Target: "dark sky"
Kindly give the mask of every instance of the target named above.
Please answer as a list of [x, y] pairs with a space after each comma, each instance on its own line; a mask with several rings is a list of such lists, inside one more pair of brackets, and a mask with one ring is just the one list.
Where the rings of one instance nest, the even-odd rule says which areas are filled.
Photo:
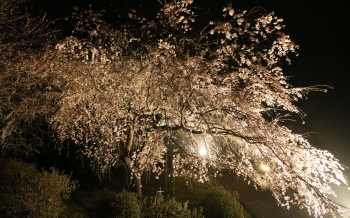
[[[293, 41], [300, 45], [299, 56], [292, 59], [292, 65], [284, 68], [285, 74], [291, 77], [289, 82], [295, 86], [329, 85], [334, 89], [329, 89], [327, 93], [311, 93], [308, 97], [308, 101], [301, 101], [297, 104], [307, 113], [306, 122], [302, 130], [310, 132], [315, 132], [310, 139], [314, 146], [331, 151], [344, 164], [350, 167], [350, 71], [348, 65], [350, 62], [350, 8], [345, 0], [286, 0], [282, 1], [264, 0], [249, 0], [235, 1], [231, 0], [233, 7], [248, 10], [257, 6], [261, 6], [271, 11], [274, 11], [276, 16], [283, 18], [286, 27], [283, 31], [290, 36]], [[219, 2], [229, 2], [224, 0], [217, 0], [213, 1], [207, 0], [208, 4], [214, 9]], [[347, 170], [348, 177], [350, 177], [350, 170]]]
[[[232, 2], [232, 7], [247, 10], [257, 6], [261, 6], [275, 12], [276, 15], [284, 19], [284, 23], [287, 27], [283, 30], [292, 37], [290, 38], [300, 45], [299, 57], [292, 59], [292, 65], [285, 68], [285, 74], [291, 76], [290, 83], [295, 86], [329, 85], [335, 88], [329, 90], [327, 94], [321, 93], [316, 93], [310, 94], [308, 101], [302, 101], [298, 104], [308, 115], [303, 130], [316, 133], [312, 135], [312, 142], [314, 146], [331, 151], [344, 164], [350, 167], [350, 75], [350, 71], [348, 65], [350, 61], [350, 9], [346, 0], [278, 0], [243, 0], [239, 1], [229, 0], [195, 0], [195, 2], [205, 5], [213, 10], [220, 10], [221, 6], [228, 2]], [[75, 4], [86, 5], [90, 3], [98, 9], [118, 4], [122, 0], [86, 0], [74, 1], [62, 0], [58, 1], [54, 0], [49, 1], [39, 0], [38, 6], [48, 10], [54, 16], [69, 13], [71, 5]], [[154, 0], [130, 0], [130, 2], [140, 2], [145, 5], [149, 6], [150, 2], [157, 2]], [[350, 170], [346, 170], [346, 174], [350, 179]]]
[[[350, 166], [350, 68], [348, 65], [350, 61], [350, 8], [345, 0], [286, 0], [282, 1], [262, 0], [246, 0], [242, 1], [232, 1], [232, 6], [238, 5], [246, 9], [256, 6], [263, 6], [270, 10], [274, 11], [276, 15], [283, 18], [286, 27], [283, 31], [290, 35], [293, 41], [300, 45], [299, 56], [293, 59], [292, 65], [284, 68], [286, 75], [294, 76], [290, 79], [290, 83], [295, 86], [329, 85], [334, 89], [329, 89], [327, 93], [313, 93], [309, 95], [307, 101], [301, 101], [297, 104], [307, 113], [306, 122], [302, 130], [309, 132], [314, 132], [310, 140], [313, 146], [328, 150], [334, 154], [340, 161], [343, 165]], [[343, 189], [337, 189], [339, 198], [334, 201], [350, 207], [350, 192]], [[345, 173], [350, 179], [350, 171], [348, 168]]]
[[[331, 151], [343, 164], [350, 167], [350, 88], [349, 84], [350, 80], [350, 71], [348, 65], [350, 61], [350, 16], [349, 7], [346, 1], [337, 0], [333, 1], [328, 0], [318, 1], [313, 1], [305, 0], [303, 1], [280, 1], [280, 4], [270, 4], [266, 6], [275, 11], [275, 13], [283, 18], [286, 25], [285, 32], [291, 36], [292, 40], [296, 41], [300, 46], [299, 57], [293, 59], [293, 64], [285, 69], [286, 75], [295, 75], [291, 78], [290, 83], [296, 86], [308, 86], [321, 84], [325, 84], [334, 87], [325, 94], [321, 93], [310, 94], [308, 100], [300, 102], [300, 107], [308, 114], [304, 130], [314, 132], [311, 142], [314, 146]], [[350, 192], [342, 189], [338, 189], [338, 196], [337, 202], [350, 207]], [[350, 169], [345, 172], [348, 178], [350, 178]], [[264, 1], [260, 1], [262, 5]]]
[[283, 16], [286, 26], [285, 31], [292, 36], [290, 37], [300, 45], [299, 57], [294, 59], [292, 66], [285, 68], [286, 75], [295, 75], [291, 78], [290, 82], [296, 86], [306, 86], [324, 84], [334, 87], [327, 94], [319, 93], [310, 94], [308, 101], [302, 101], [300, 105], [308, 114], [306, 126], [309, 131], [318, 132], [318, 145], [336, 154], [344, 164], [350, 166], [350, 159], [348, 155], [350, 154], [350, 87], [348, 83], [350, 80], [348, 63], [350, 63], [350, 18], [349, 7], [345, 4], [346, 1], [337, 1], [283, 1], [284, 5], [272, 4], [268, 5], [269, 8], [275, 11], [277, 15]]

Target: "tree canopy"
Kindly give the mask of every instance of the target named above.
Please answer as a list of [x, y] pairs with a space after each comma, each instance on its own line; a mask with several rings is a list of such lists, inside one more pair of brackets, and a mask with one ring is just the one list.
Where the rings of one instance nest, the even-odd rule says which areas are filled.
[[[128, 11], [128, 20], [114, 24], [105, 21], [102, 13], [95, 12], [91, 9], [86, 10], [76, 9], [72, 19], [77, 21], [72, 35], [62, 40], [52, 48], [32, 54], [29, 59], [7, 66], [5, 71], [23, 73], [26, 79], [21, 81], [22, 87], [28, 87], [19, 99], [14, 97], [18, 90], [14, 79], [6, 86], [16, 91], [6, 91], [11, 97], [3, 101], [1, 116], [1, 147], [10, 149], [13, 142], [10, 138], [19, 133], [12, 123], [31, 114], [31, 121], [39, 117], [47, 123], [51, 136], [63, 145], [69, 143], [78, 147], [80, 152], [89, 159], [95, 170], [101, 174], [108, 173], [111, 167], [121, 163], [128, 167], [141, 195], [141, 178], [143, 173], [150, 172], [160, 175], [164, 170], [166, 157], [171, 155], [173, 176], [186, 176], [202, 181], [207, 180], [221, 170], [229, 169], [253, 182], [254, 186], [270, 190], [280, 206], [289, 208], [293, 203], [308, 210], [310, 214], [319, 217], [328, 212], [336, 214], [342, 211], [342, 207], [328, 199], [327, 194], [335, 195], [330, 185], [347, 184], [342, 165], [327, 151], [312, 147], [303, 135], [293, 132], [283, 124], [283, 119], [295, 113], [303, 120], [304, 114], [294, 103], [311, 91], [326, 91], [321, 87], [294, 87], [288, 83], [281, 66], [290, 62], [290, 55], [295, 55], [298, 48], [283, 31], [282, 19], [261, 8], [244, 11], [233, 8], [231, 4], [224, 7], [220, 18], [213, 18], [205, 15], [199, 16], [196, 9], [191, 8], [192, 0], [167, 2], [159, 1], [161, 8], [154, 18], [144, 18], [135, 10]], [[8, 107], [9, 102], [20, 106]], [[3, 75], [0, 83], [5, 82]]]

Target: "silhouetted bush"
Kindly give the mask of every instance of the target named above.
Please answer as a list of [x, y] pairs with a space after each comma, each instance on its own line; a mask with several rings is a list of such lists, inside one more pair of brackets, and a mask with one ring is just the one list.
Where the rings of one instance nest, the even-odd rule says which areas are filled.
[[201, 207], [198, 211], [196, 207], [192, 210], [191, 211], [188, 207], [188, 202], [183, 203], [179, 202], [176, 201], [175, 198], [166, 199], [165, 200], [161, 194], [160, 194], [153, 199], [149, 200], [146, 199], [143, 204], [143, 218], [205, 218], [202, 214], [203, 211]]
[[206, 217], [225, 218], [239, 218], [250, 217], [244, 210], [242, 206], [238, 202], [239, 194], [236, 192], [230, 192], [220, 186], [214, 186], [208, 189], [206, 197], [204, 199], [204, 203], [206, 204], [204, 208], [204, 214]]
[[103, 190], [102, 198], [97, 202], [97, 206], [93, 212], [93, 217], [100, 218], [141, 218], [141, 209], [140, 204], [137, 199], [137, 194], [123, 190], [122, 192], [114, 192], [108, 189]]
[[52, 167], [49, 172], [45, 171], [41, 172], [36, 169], [35, 165], [11, 159], [0, 158], [0, 217], [38, 217], [42, 218], [49, 217], [58, 217], [58, 214], [63, 210], [62, 201], [69, 198], [70, 194], [76, 188], [76, 182], [70, 181], [70, 177], [60, 173]]

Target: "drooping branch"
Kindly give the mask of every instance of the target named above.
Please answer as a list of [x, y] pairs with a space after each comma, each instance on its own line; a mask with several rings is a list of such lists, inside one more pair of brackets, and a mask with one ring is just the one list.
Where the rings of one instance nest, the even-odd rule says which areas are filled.
[[[304, 137], [279, 124], [279, 118], [266, 115], [278, 111], [282, 116], [290, 114], [303, 114], [293, 103], [311, 91], [323, 91], [317, 88], [291, 88], [279, 64], [283, 60], [289, 61], [288, 54], [295, 53], [298, 48], [282, 31], [282, 20], [267, 12], [247, 12], [234, 9], [230, 4], [222, 10], [224, 17], [204, 25], [201, 32], [201, 23], [196, 23], [196, 13], [190, 7], [191, 0], [164, 3], [155, 18], [147, 21], [135, 12], [130, 13], [130, 23], [114, 26], [105, 22], [101, 13], [95, 13], [91, 10], [73, 13], [78, 22], [72, 35], [63, 40], [53, 49], [49, 48], [48, 58], [38, 64], [22, 61], [10, 68], [20, 72], [30, 72], [17, 86], [23, 95], [22, 104], [17, 108], [5, 104], [5, 98], [0, 98], [7, 114], [14, 118], [21, 115], [20, 111], [30, 112], [32, 118], [42, 117], [46, 120], [60, 141], [70, 140], [102, 173], [106, 172], [121, 159], [135, 178], [139, 180], [144, 172], [152, 172], [158, 175], [163, 171], [164, 158], [168, 153], [172, 154], [173, 176], [187, 176], [203, 181], [210, 178], [210, 170], [228, 169], [253, 181], [255, 185], [271, 190], [279, 204], [288, 207], [293, 204], [307, 208], [310, 213], [319, 217], [328, 212], [340, 212], [340, 207], [324, 197], [333, 193], [330, 184], [347, 184], [340, 163], [328, 152], [313, 148]], [[260, 162], [270, 166], [271, 173], [262, 172], [259, 168]], [[14, 91], [7, 85], [2, 89], [4, 93]], [[43, 108], [52, 108], [53, 113], [49, 113]], [[10, 126], [8, 121], [2, 131]], [[13, 82], [17, 82], [19, 77], [14, 77]], [[26, 88], [35, 89], [27, 92]], [[201, 155], [201, 149], [206, 149]], [[40, 81], [41, 86], [35, 82]]]

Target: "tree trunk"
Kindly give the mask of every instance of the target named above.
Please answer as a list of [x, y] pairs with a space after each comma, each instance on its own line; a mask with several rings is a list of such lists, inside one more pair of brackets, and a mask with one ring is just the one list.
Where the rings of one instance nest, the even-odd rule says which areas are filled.
[[[134, 188], [134, 191], [137, 193], [139, 201], [140, 200], [142, 200], [142, 185], [141, 176], [136, 176], [134, 173], [133, 175], [133, 179], [132, 183]], [[129, 169], [131, 172], [131, 159], [128, 157], [124, 157], [124, 160], [126, 165]]]
[[141, 202], [142, 200], [142, 188], [141, 177], [136, 177], [135, 175], [135, 190], [138, 196], [138, 198]]
[[[138, 119], [138, 117], [136, 116], [133, 121], [134, 122], [129, 125], [129, 134], [127, 143], [126, 148], [127, 153], [124, 156], [126, 166], [130, 169], [131, 173], [132, 172], [131, 167], [132, 162], [130, 156], [131, 158], [131, 154], [130, 153], [132, 148], [134, 136], [134, 124]], [[140, 200], [142, 200], [142, 188], [141, 175], [139, 176], [133, 174], [133, 179], [134, 179], [133, 183], [136, 194], [137, 193], [139, 201]]]

